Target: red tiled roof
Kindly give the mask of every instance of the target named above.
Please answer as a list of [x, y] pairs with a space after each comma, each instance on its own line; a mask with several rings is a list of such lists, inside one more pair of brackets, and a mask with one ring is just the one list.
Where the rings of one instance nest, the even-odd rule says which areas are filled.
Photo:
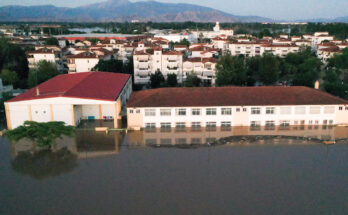
[[41, 48], [39, 49], [27, 52], [27, 54], [54, 54], [55, 51], [53, 49], [45, 48]]
[[[116, 73], [100, 72], [83, 72], [85, 73], [65, 74], [59, 75], [47, 81], [6, 102], [15, 102], [29, 100], [49, 98], [60, 97], [68, 97], [100, 100], [115, 101], [118, 97], [124, 86], [131, 76], [127, 74]], [[36, 95], [37, 88], [39, 89], [40, 95]]]
[[88, 52], [84, 52], [74, 55], [69, 55], [65, 57], [68, 58], [73, 58], [71, 59], [82, 58], [91, 59], [98, 58], [97, 54], [92, 52], [86, 51]]
[[192, 63], [196, 62], [200, 62], [205, 63], [209, 62], [213, 63], [217, 63], [218, 60], [215, 58], [205, 58], [196, 57], [192, 58], [188, 58], [185, 60], [183, 61], [186, 62], [192, 62]]
[[133, 92], [127, 105], [129, 107], [187, 107], [210, 106], [253, 106], [276, 105], [323, 105], [344, 104], [348, 105], [348, 101], [336, 97], [322, 91], [306, 87], [295, 87], [273, 86], [269, 86], [267, 87], [230, 87], [190, 88], [164, 88], [134, 92]]

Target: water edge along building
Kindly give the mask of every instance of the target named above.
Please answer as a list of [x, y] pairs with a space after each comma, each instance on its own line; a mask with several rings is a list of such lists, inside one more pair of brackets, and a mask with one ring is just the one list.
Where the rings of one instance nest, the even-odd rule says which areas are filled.
[[266, 126], [270, 127], [277, 126], [304, 125], [333, 125], [348, 124], [348, 101], [334, 96], [319, 90], [306, 87], [298, 87], [271, 86], [267, 87], [221, 87], [199, 88], [162, 88], [150, 90], [139, 91], [132, 94], [127, 105], [127, 112], [128, 128], [136, 130], [143, 128], [171, 128], [184, 129], [188, 127], [194, 128], [207, 127], [253, 126], [251, 127]]

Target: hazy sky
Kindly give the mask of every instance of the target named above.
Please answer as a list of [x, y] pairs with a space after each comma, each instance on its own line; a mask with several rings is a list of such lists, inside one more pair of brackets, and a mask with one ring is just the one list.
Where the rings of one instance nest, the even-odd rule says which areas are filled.
[[[323, 18], [334, 18], [342, 16], [348, 16], [348, 0], [157, 0], [161, 2], [178, 3], [191, 3], [214, 8], [236, 15], [255, 15], [278, 19], [284, 19], [293, 20], [298, 19]], [[74, 7], [90, 3], [106, 1], [104, 0], [30, 0], [0, 0], [0, 6], [7, 5], [12, 5], [16, 4], [21, 5], [28, 5], [51, 4], [58, 6]], [[130, 0], [133, 2], [138, 0]]]

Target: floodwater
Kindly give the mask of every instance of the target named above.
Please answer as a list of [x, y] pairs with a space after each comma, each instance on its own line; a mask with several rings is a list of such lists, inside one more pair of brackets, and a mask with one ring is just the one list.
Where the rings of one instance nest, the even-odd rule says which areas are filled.
[[[257, 214], [348, 214], [348, 129], [343, 127], [318, 127], [307, 127], [276, 128], [272, 130], [260, 128], [205, 129], [192, 131], [184, 130], [149, 130], [124, 133], [120, 132], [101, 133], [85, 130], [79, 130], [75, 137], [57, 140], [51, 150], [42, 150], [25, 140], [11, 144], [5, 138], [0, 139], [0, 214], [51, 214], [132, 214]], [[338, 139], [335, 145], [323, 145], [322, 140]], [[231, 136], [223, 141], [217, 140]]]

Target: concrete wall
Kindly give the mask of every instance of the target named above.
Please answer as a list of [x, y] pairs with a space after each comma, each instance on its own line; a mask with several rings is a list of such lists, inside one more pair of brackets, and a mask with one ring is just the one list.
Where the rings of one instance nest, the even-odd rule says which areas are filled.
[[[256, 106], [232, 107], [232, 115], [221, 115], [221, 107], [185, 107], [165, 108], [167, 107], [159, 108], [137, 108], [139, 109], [128, 108], [127, 116], [128, 116], [128, 128], [137, 127], [142, 123], [141, 127], [145, 127], [146, 123], [155, 123], [155, 127], [160, 127], [160, 123], [171, 123], [171, 127], [175, 127], [177, 122], [185, 122], [186, 127], [191, 127], [191, 122], [200, 122], [202, 127], [205, 127], [207, 122], [216, 122], [216, 126], [221, 126], [221, 122], [230, 122], [232, 126], [250, 126], [252, 122], [257, 122], [260, 126], [264, 126], [267, 121], [273, 121], [274, 125], [280, 125], [284, 121], [288, 121], [292, 125], [300, 124], [303, 120], [305, 125], [312, 124], [348, 124], [348, 108], [346, 111], [344, 106], [343, 110], [339, 111], [339, 105], [314, 105], [310, 106]], [[171, 109], [171, 116], [160, 116], [160, 109]], [[216, 115], [206, 115], [206, 108], [216, 108]], [[155, 110], [155, 116], [145, 116], [145, 109], [151, 109]], [[196, 116], [191, 114], [192, 108], [199, 108], [201, 111], [201, 115]], [[184, 116], [177, 115], [176, 110], [180, 108], [186, 109], [186, 115]], [[274, 114], [266, 114], [266, 107], [274, 107]], [[260, 108], [260, 114], [252, 114], [252, 108]], [[296, 112], [296, 107], [304, 107], [305, 111], [304, 113]], [[283, 110], [288, 109], [289, 108], [290, 112], [286, 114]], [[324, 111], [331, 107], [332, 108], [332, 112]], [[136, 113], [136, 110], [140, 110], [140, 113]], [[311, 111], [313, 110], [317, 110], [317, 112]]]
[[102, 115], [114, 116], [113, 111], [114, 110], [113, 105], [116, 104], [116, 101], [109, 101], [95, 100], [72, 98], [58, 97], [56, 98], [40, 99], [6, 103], [6, 107], [8, 126], [11, 129], [15, 128], [23, 124], [26, 120], [33, 121], [41, 122], [58, 121], [62, 121], [69, 125], [77, 125], [81, 117], [90, 115], [95, 116], [95, 120], [100, 118], [99, 105], [103, 106], [102, 107]]

